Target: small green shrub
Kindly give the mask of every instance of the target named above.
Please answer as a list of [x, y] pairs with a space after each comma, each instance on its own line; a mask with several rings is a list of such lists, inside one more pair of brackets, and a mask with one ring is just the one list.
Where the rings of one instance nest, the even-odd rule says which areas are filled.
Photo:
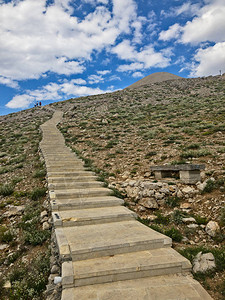
[[46, 170], [42, 169], [41, 170], [37, 170], [34, 174], [33, 177], [36, 178], [44, 178], [46, 175]]
[[36, 201], [45, 196], [46, 194], [47, 189], [45, 188], [37, 188], [35, 189], [31, 192], [30, 196], [32, 200]]
[[213, 191], [216, 187], [215, 182], [213, 180], [209, 179], [210, 180], [207, 180], [205, 188], [203, 189], [203, 193], [209, 193]]
[[173, 227], [171, 229], [165, 230], [164, 234], [165, 232], [165, 234], [173, 239], [173, 241], [177, 242], [181, 242], [181, 241], [183, 237], [181, 232], [177, 229]]
[[179, 197], [175, 196], [170, 196], [172, 197], [168, 197], [165, 202], [166, 205], [172, 208], [173, 208], [179, 205], [179, 204], [181, 200]]
[[10, 291], [10, 300], [15, 300], [19, 299], [23, 300], [42, 299], [42, 294], [46, 287], [48, 277], [50, 268], [50, 259], [49, 261], [50, 254], [49, 252], [41, 254], [37, 257], [32, 260], [29, 265], [22, 264], [15, 268], [13, 270], [9, 275], [9, 277], [12, 287]]
[[8, 196], [12, 194], [14, 190], [14, 186], [11, 184], [3, 184], [5, 185], [1, 185], [0, 188], [0, 195], [4, 196]]
[[153, 221], [158, 224], [168, 225], [170, 222], [170, 216], [164, 216], [159, 212], [156, 213], [157, 218]]
[[48, 231], [36, 229], [34, 228], [33, 227], [32, 231], [30, 227], [29, 231], [25, 231], [24, 234], [24, 239], [25, 243], [30, 244], [34, 246], [43, 244], [49, 237], [50, 239], [50, 232]]
[[7, 230], [7, 228], [3, 226], [0, 226], [0, 242], [10, 243], [14, 238], [14, 234], [13, 234], [12, 230]]

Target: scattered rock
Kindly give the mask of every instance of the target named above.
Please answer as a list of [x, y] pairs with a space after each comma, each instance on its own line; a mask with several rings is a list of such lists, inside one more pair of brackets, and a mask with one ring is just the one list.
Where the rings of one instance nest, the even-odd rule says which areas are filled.
[[220, 228], [217, 222], [213, 221], [209, 221], [206, 226], [205, 229], [206, 233], [212, 237], [214, 237], [216, 234], [220, 229]]
[[57, 265], [53, 265], [51, 269], [51, 274], [58, 274], [60, 270], [59, 266]]
[[185, 224], [196, 223], [196, 221], [193, 217], [189, 217], [187, 218], [182, 218], [182, 220]]
[[153, 198], [149, 199], [151, 198], [146, 198], [148, 199], [143, 199], [138, 203], [147, 208], [153, 209], [157, 209], [158, 208], [158, 204], [156, 200]]
[[181, 209], [191, 209], [192, 207], [193, 206], [189, 203], [185, 202], [186, 203], [182, 203], [180, 206]]
[[195, 273], [199, 272], [203, 272], [203, 273], [213, 269], [216, 267], [215, 263], [215, 259], [212, 253], [208, 253], [202, 254], [202, 252], [199, 252], [196, 256], [193, 261], [193, 272]]
[[48, 222], [44, 222], [42, 226], [43, 230], [47, 230], [50, 229], [50, 226]]
[[7, 212], [4, 213], [5, 218], [6, 217], [10, 217], [18, 215], [21, 215], [23, 212], [25, 208], [24, 206], [10, 206], [7, 211]]
[[4, 250], [10, 246], [7, 244], [1, 244], [0, 247], [1, 252], [3, 250]]
[[44, 217], [48, 216], [48, 214], [46, 210], [45, 210], [43, 211], [42, 211], [40, 216], [42, 217], [40, 218], [44, 218]]
[[62, 282], [62, 277], [58, 276], [57, 276], [55, 277], [54, 278], [54, 284], [57, 284]]
[[190, 224], [186, 226], [191, 229], [195, 229], [199, 226], [196, 224]]

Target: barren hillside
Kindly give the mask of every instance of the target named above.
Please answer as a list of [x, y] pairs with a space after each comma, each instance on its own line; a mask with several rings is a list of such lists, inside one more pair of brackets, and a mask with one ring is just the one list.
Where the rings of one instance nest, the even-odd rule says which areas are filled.
[[[193, 262], [195, 255], [201, 251], [214, 253], [216, 267], [208, 273], [198, 273], [194, 275], [204, 286], [215, 300], [223, 300], [225, 293], [225, 275], [224, 230], [225, 221], [224, 194], [225, 169], [224, 165], [225, 151], [224, 125], [225, 111], [225, 76], [190, 79], [183, 79], [167, 73], [159, 73], [147, 77], [124, 90], [108, 94], [78, 98], [52, 104], [48, 107], [64, 111], [64, 118], [59, 127], [64, 136], [68, 145], [83, 159], [87, 168], [95, 171], [102, 180], [112, 188], [117, 196], [124, 197], [126, 205], [138, 214], [139, 220], [152, 228], [170, 236], [173, 240], [173, 247]], [[42, 224], [46, 223], [51, 224], [50, 214], [47, 210], [45, 192], [45, 167], [38, 154], [38, 145], [41, 135], [38, 126], [51, 116], [51, 112], [44, 109], [37, 108], [0, 118], [1, 130], [1, 158], [0, 233], [0, 289], [5, 284], [4, 299], [42, 299], [46, 282], [51, 282], [52, 277], [47, 278], [50, 272], [49, 254], [46, 250], [49, 246], [49, 229]], [[181, 163], [205, 164], [206, 168], [201, 174], [201, 184], [187, 185], [176, 178], [166, 178], [156, 181], [149, 166]], [[217, 224], [214, 234], [209, 234], [207, 227], [210, 221]], [[44, 280], [38, 281], [40, 273], [44, 274]], [[55, 264], [53, 255], [50, 261]], [[29, 293], [35, 294], [30, 298]], [[37, 253], [42, 253], [40, 257]]]

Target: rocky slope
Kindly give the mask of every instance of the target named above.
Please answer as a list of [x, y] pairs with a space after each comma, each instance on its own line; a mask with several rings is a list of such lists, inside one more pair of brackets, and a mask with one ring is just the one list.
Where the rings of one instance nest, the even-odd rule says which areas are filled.
[[[192, 261], [199, 251], [213, 253], [217, 262], [217, 267], [213, 270], [214, 277], [199, 274], [195, 275], [205, 286], [215, 299], [222, 299], [224, 291], [224, 223], [224, 196], [225, 192], [224, 185], [225, 172], [224, 167], [225, 150], [224, 135], [224, 124], [225, 82], [223, 77], [209, 77], [193, 79], [179, 79], [153, 83], [133, 89], [127, 89], [110, 94], [74, 99], [53, 105], [65, 111], [64, 120], [60, 127], [65, 136], [68, 145], [85, 160], [86, 166], [98, 171], [100, 179], [105, 180], [111, 188], [115, 188], [125, 198], [126, 204], [138, 214], [141, 222], [172, 237], [174, 241], [174, 247]], [[195, 185], [188, 186], [173, 177], [157, 182], [150, 170], [150, 165], [189, 163], [205, 164], [206, 168], [201, 174], [202, 182]]]
[[[173, 238], [173, 246], [195, 264], [194, 271], [198, 270], [200, 265], [213, 267], [206, 273], [195, 273], [195, 277], [200, 280], [214, 299], [224, 299], [225, 289], [225, 273], [224, 232], [225, 218], [224, 199], [225, 189], [224, 185], [225, 171], [224, 167], [225, 149], [224, 129], [225, 76], [191, 79], [173, 78], [161, 73], [140, 81], [135, 88], [131, 87], [114, 93], [69, 100], [52, 104], [48, 107], [64, 111], [64, 118], [59, 127], [65, 137], [67, 144], [84, 159], [86, 167], [94, 170], [115, 192], [119, 196], [124, 197], [127, 206], [137, 213], [141, 222]], [[37, 108], [0, 118], [2, 139], [1, 148], [1, 196], [0, 200], [1, 218], [0, 246], [2, 250], [0, 260], [0, 279], [1, 286], [5, 285], [5, 299], [11, 294], [12, 299], [28, 299], [26, 293], [20, 294], [22, 290], [30, 293], [33, 288], [31, 281], [38, 282], [38, 280], [24, 281], [24, 272], [33, 273], [27, 267], [32, 259], [37, 257], [37, 253], [46, 251], [49, 246], [49, 228], [51, 224], [50, 213], [46, 211], [45, 180], [45, 168], [38, 154], [38, 143], [41, 137], [38, 126], [51, 116], [51, 111]], [[157, 182], [150, 170], [151, 165], [174, 164], [193, 163], [205, 164], [206, 170], [201, 173], [202, 181], [195, 185], [186, 185], [175, 178], [166, 178]], [[42, 265], [37, 259], [35, 272], [36, 276], [41, 272], [45, 274], [45, 285], [49, 272], [49, 256]], [[35, 246], [29, 233], [32, 226], [35, 231], [38, 242]], [[42, 280], [36, 290], [44, 290]], [[44, 191], [36, 197], [37, 189]], [[55, 258], [51, 257], [51, 262], [55, 264]], [[199, 253], [212, 253], [205, 256]], [[39, 292], [39, 300], [43, 297]], [[14, 274], [17, 269], [22, 271]], [[49, 276], [49, 283], [53, 282]]]

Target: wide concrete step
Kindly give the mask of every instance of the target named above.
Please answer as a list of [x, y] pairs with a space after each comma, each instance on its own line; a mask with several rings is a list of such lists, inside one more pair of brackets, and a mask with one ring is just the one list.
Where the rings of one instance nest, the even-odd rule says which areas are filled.
[[166, 275], [160, 276], [143, 278], [109, 283], [92, 285], [80, 287], [64, 289], [62, 292], [62, 296], [61, 300], [101, 300], [213, 300], [200, 284], [189, 275]]
[[54, 212], [52, 213], [54, 226], [57, 227], [61, 227], [78, 226], [98, 224], [105, 223], [123, 221], [130, 220], [136, 218], [136, 214], [130, 210], [123, 206], [116, 206], [114, 207], [107, 207], [95, 208], [75, 210], [70, 210]]
[[139, 222], [135, 220], [126, 221], [93, 225], [89, 225], [73, 227], [69, 227], [55, 228], [60, 257], [63, 259], [68, 259], [72, 258], [73, 261], [89, 259], [106, 256], [131, 252], [135, 252], [152, 249], [157, 249], [171, 246], [172, 242], [171, 238], [153, 230]]
[[62, 266], [62, 282], [63, 288], [73, 287], [111, 282], [148, 277], [180, 273], [186, 273], [191, 271], [191, 263], [177, 252], [170, 248], [164, 248], [160, 249], [155, 249], [143, 251], [121, 254], [98, 258], [81, 261], [70, 262], [64, 262]]
[[70, 199], [82, 197], [95, 197], [99, 196], [99, 197], [103, 196], [112, 195], [113, 193], [113, 191], [109, 189], [101, 187], [97, 188], [82, 188], [63, 190], [56, 190], [55, 193], [55, 197], [58, 199]]
[[104, 183], [99, 181], [82, 181], [78, 182], [72, 181], [74, 182], [68, 182], [54, 183], [50, 183], [48, 184], [49, 190], [55, 190], [53, 191], [61, 190], [65, 190], [85, 188], [89, 189], [90, 188], [98, 188], [104, 186]]
[[112, 196], [107, 196], [101, 197], [97, 196], [99, 197], [89, 197], [91, 198], [85, 197], [70, 199], [57, 199], [53, 197], [52, 196], [50, 204], [51, 202], [52, 211], [59, 211], [63, 210], [80, 209], [92, 208], [105, 207], [111, 207], [125, 204], [123, 200]]
[[83, 164], [77, 164], [73, 166], [55, 166], [57, 167], [53, 166], [49, 167], [47, 165], [47, 171], [52, 172], [59, 172], [63, 171], [68, 172], [79, 171], [80, 169], [83, 170], [84, 168]]
[[80, 176], [68, 177], [53, 177], [49, 178], [48, 183], [51, 184], [51, 183], [56, 184], [61, 184], [65, 183], [65, 184], [83, 181], [87, 182], [91, 182], [96, 181], [98, 177], [97, 176], [89, 175], [86, 174], [88, 172], [85, 172], [85, 174], [85, 175]]
[[48, 172], [48, 179], [52, 178], [61, 177], [59, 178], [77, 177], [95, 175], [95, 173], [90, 171], [78, 170], [79, 171], [68, 172], [64, 171], [60, 172]]

